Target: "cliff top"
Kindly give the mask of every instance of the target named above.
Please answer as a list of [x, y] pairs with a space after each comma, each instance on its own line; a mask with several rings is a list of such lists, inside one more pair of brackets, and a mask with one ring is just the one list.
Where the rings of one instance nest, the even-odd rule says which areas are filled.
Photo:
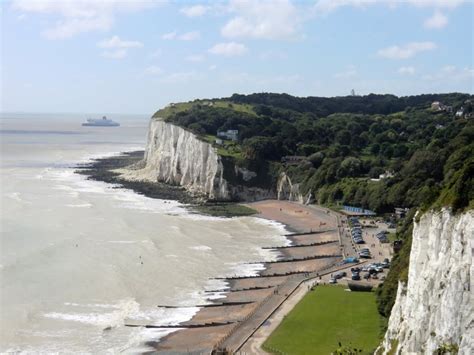
[[221, 108], [234, 110], [238, 112], [243, 112], [252, 115], [256, 115], [251, 104], [242, 104], [234, 103], [228, 100], [218, 99], [220, 100], [198, 100], [200, 99], [188, 102], [175, 103], [171, 103], [156, 112], [152, 117], [154, 119], [159, 119], [166, 120], [177, 114], [185, 112], [190, 110], [194, 108], [198, 109], [202, 107], [215, 108]]

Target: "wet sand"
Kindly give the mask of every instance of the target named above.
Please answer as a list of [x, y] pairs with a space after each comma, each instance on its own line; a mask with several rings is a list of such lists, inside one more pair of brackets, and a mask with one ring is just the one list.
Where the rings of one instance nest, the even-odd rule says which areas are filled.
[[[209, 302], [223, 305], [201, 308], [194, 317], [182, 326], [208, 323], [233, 322], [232, 324], [194, 328], [185, 328], [172, 333], [155, 343], [149, 343], [158, 353], [209, 353], [214, 349], [237, 350], [271, 313], [283, 303], [311, 273], [313, 277], [319, 272], [327, 272], [335, 267], [342, 259], [337, 226], [337, 218], [323, 209], [285, 201], [268, 200], [247, 204], [259, 212], [257, 217], [274, 220], [284, 224], [293, 232], [287, 235], [291, 246], [274, 245], [280, 256], [276, 262], [262, 262], [266, 268], [255, 277], [241, 277], [224, 279], [230, 287], [223, 298]], [[226, 302], [250, 302], [245, 304], [233, 305], [225, 305]]]

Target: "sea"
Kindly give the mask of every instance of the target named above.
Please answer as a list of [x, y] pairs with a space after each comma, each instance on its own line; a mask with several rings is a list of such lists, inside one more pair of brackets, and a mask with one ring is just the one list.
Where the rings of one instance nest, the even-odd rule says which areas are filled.
[[[80, 114], [45, 114], [1, 113], [0, 120], [1, 161], [0, 166], [0, 287], [0, 352], [39, 353], [135, 353], [148, 350], [144, 342], [158, 339], [175, 330], [125, 327], [127, 323], [170, 325], [189, 320], [199, 310], [195, 306], [223, 296], [221, 291], [227, 284], [213, 277], [254, 274], [264, 266], [260, 264], [244, 264], [249, 261], [272, 260], [277, 256], [261, 247], [286, 244], [284, 225], [255, 217], [227, 218], [209, 217], [191, 213], [179, 202], [148, 198], [111, 184], [88, 180], [85, 176], [74, 173], [76, 165], [97, 158], [145, 148], [149, 117], [144, 115], [108, 115], [120, 123], [120, 127], [81, 127], [87, 116]], [[158, 307], [163, 305], [181, 306], [173, 309]]]

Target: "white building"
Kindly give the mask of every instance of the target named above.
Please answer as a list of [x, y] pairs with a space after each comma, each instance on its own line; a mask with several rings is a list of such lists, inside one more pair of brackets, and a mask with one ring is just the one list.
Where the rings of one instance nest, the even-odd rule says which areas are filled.
[[218, 131], [217, 134], [218, 137], [228, 139], [233, 141], [237, 141], [238, 139], [238, 130], [228, 130], [226, 131]]

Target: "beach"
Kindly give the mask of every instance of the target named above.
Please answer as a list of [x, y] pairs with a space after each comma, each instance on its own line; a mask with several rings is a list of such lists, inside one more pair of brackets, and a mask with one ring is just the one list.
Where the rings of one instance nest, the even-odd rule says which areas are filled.
[[221, 278], [227, 285], [223, 298], [211, 301], [215, 306], [201, 308], [191, 320], [181, 324], [184, 328], [172, 333], [155, 343], [149, 343], [159, 352], [185, 352], [189, 350], [209, 353], [214, 349], [237, 351], [241, 349], [258, 328], [265, 322], [280, 305], [284, 304], [305, 280], [330, 272], [336, 269], [341, 260], [337, 216], [325, 209], [286, 201], [269, 200], [247, 204], [259, 212], [256, 217], [283, 223], [289, 231], [286, 236], [288, 242], [283, 245], [274, 245], [273, 249], [279, 252], [278, 260], [270, 262], [261, 261], [264, 268], [255, 276], [225, 276]]

